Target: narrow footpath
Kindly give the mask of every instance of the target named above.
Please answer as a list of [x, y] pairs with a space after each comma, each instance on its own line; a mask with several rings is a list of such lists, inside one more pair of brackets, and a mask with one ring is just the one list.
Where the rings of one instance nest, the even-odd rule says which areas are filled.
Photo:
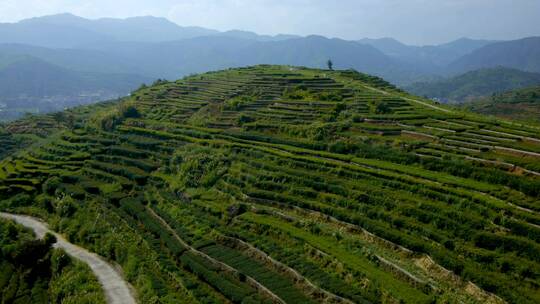
[[11, 214], [0, 212], [0, 218], [12, 220], [28, 228], [33, 230], [38, 238], [43, 238], [47, 232], [56, 236], [57, 242], [53, 247], [62, 249], [71, 256], [87, 264], [98, 279], [103, 288], [106, 298], [108, 304], [135, 304], [137, 303], [129, 287], [129, 285], [115, 268], [99, 256], [81, 247], [70, 243], [60, 235], [50, 230], [47, 225], [39, 219], [28, 216]]

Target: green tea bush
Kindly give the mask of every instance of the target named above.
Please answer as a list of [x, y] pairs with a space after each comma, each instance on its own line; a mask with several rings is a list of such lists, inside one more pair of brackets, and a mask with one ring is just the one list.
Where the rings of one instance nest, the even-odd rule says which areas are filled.
[[242, 96], [234, 97], [232, 98], [227, 100], [224, 104], [224, 109], [229, 110], [237, 110], [242, 107], [250, 104], [256, 101], [257, 100], [257, 96], [252, 96], [240, 95]]
[[285, 90], [283, 94], [283, 97], [287, 99], [298, 100], [306, 100], [311, 98], [312, 94], [305, 85], [298, 85], [294, 87], [290, 87]]
[[230, 162], [223, 152], [211, 148], [188, 145], [176, 152], [171, 161], [172, 170], [175, 174], [181, 186], [190, 188], [201, 187], [212, 187], [218, 179], [227, 171]]
[[122, 123], [125, 119], [132, 118], [137, 118], [141, 116], [135, 105], [135, 102], [130, 101], [128, 102], [123, 102], [111, 109], [107, 109], [103, 111], [96, 114], [92, 119], [93, 125], [99, 129], [107, 131], [111, 131], [118, 125]]

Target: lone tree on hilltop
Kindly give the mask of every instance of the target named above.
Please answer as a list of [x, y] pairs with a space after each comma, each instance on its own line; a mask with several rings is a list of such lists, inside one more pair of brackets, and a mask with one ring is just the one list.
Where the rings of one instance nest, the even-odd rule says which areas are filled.
[[329, 70], [333, 70], [333, 63], [331, 59], [330, 58], [327, 62], [328, 68]]

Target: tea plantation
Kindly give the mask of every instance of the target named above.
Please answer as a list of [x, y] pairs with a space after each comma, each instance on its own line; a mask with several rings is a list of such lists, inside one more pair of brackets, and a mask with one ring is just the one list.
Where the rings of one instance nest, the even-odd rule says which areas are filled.
[[383, 80], [353, 71], [332, 71], [265, 65], [190, 76], [174, 82], [159, 81], [150, 87], [142, 87], [123, 100], [79, 108], [52, 115], [31, 117], [3, 126], [0, 169], [0, 210], [39, 216], [70, 240], [120, 265], [128, 281], [134, 286], [141, 303], [540, 303], [540, 127], [499, 120], [449, 108], [404, 93]]

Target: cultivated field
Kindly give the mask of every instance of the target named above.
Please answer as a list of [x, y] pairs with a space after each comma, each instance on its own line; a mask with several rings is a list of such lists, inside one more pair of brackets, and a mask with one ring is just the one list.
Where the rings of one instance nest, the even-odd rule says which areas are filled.
[[161, 81], [137, 91], [122, 101], [100, 104], [53, 115], [28, 118], [6, 126], [1, 136], [3, 159], [0, 165], [1, 210], [45, 217], [53, 229], [64, 234], [67, 239], [119, 264], [143, 303], [540, 303], [540, 128], [457, 111], [405, 93], [378, 78], [351, 71], [329, 71], [279, 66], [257, 66], [191, 76], [174, 82]]

